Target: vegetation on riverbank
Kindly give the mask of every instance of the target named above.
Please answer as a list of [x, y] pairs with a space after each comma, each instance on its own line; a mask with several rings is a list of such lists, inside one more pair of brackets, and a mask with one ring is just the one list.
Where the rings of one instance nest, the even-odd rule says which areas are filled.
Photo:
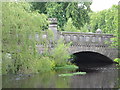
[[58, 75], [64, 77], [64, 76], [68, 76], [81, 75], [85, 75], [87, 73], [85, 72], [75, 72], [77, 73], [72, 73], [60, 74]]
[[59, 67], [55, 67], [56, 70], [61, 69], [78, 69], [79, 67], [75, 65], [64, 65], [66, 66]]
[[117, 58], [113, 60], [118, 63], [119, 66], [120, 64], [120, 58]]
[[35, 34], [38, 33], [40, 33], [40, 30], [48, 24], [46, 23], [48, 23], [46, 19], [47, 19], [46, 15], [37, 13], [38, 12], [31, 12], [30, 7], [31, 6], [27, 3], [21, 2], [22, 3], [12, 2], [3, 2], [2, 5], [2, 10], [3, 8], [2, 14], [3, 18], [2, 27], [2, 41], [3, 45], [2, 50], [2, 73], [4, 74], [11, 73], [15, 73], [22, 72], [20, 73], [27, 72], [25, 73], [30, 72], [36, 71], [34, 67], [35, 66], [41, 62], [42, 65], [44, 65], [48, 63], [43, 63], [39, 57], [38, 53], [37, 55], [36, 44], [38, 44], [38, 43], [35, 38]]
[[[70, 58], [68, 51], [69, 44], [64, 44], [63, 40], [59, 40], [56, 42], [52, 41], [54, 48], [55, 49], [50, 50], [48, 46], [48, 44], [52, 39], [53, 41], [53, 33], [48, 30], [48, 26], [49, 22], [48, 21], [48, 17], [57, 18], [58, 20], [58, 25], [60, 29], [61, 30], [65, 29], [67, 31], [75, 31], [75, 33], [79, 29], [83, 32], [89, 32], [87, 31], [95, 32], [96, 29], [99, 28], [103, 30], [103, 33], [106, 33], [115, 34], [116, 37], [112, 39], [115, 41], [112, 45], [114, 46], [118, 46], [118, 39], [119, 33], [117, 33], [118, 27], [118, 20], [117, 22], [118, 16], [117, 11], [118, 7], [114, 6], [110, 9], [106, 10], [96, 13], [90, 12], [90, 7], [89, 7], [91, 3], [85, 3], [81, 4], [81, 8], [75, 7], [79, 4], [77, 3], [48, 3], [32, 3], [32, 4], [25, 2], [3, 2], [2, 5], [2, 47], [2, 72], [3, 74], [12, 73], [31, 73], [44, 72], [52, 70], [56, 67], [63, 67], [67, 65], [68, 64], [67, 59]], [[41, 45], [45, 48], [45, 52], [42, 52], [42, 54], [39, 54], [36, 45]], [[42, 5], [43, 4], [44, 6], [43, 8], [38, 10], [38, 11], [37, 12], [35, 8], [32, 7], [39, 5], [38, 4]], [[42, 32], [46, 32], [48, 35], [48, 39], [42, 38], [41, 38], [44, 33]], [[40, 35], [39, 38], [41, 40], [36, 40], [36, 34]], [[64, 6], [66, 9], [66, 11], [63, 10]], [[47, 12], [48, 13], [44, 12], [44, 8]], [[88, 24], [90, 24], [89, 28], [88, 29]], [[84, 8], [86, 5], [87, 9]], [[73, 12], [70, 11], [72, 10]], [[90, 13], [89, 15], [87, 14]]]
[[[52, 70], [57, 66], [63, 66], [67, 64], [67, 60], [70, 56], [67, 51], [69, 45], [65, 45], [62, 40], [59, 40], [53, 44], [55, 48], [49, 52], [48, 53], [49, 49], [48, 46], [47, 46], [49, 42], [49, 39], [52, 40], [51, 36], [52, 34], [47, 31], [50, 31], [46, 29], [48, 24], [47, 17], [45, 14], [40, 14], [36, 11], [31, 11], [30, 6], [31, 5], [25, 2], [5, 2], [1, 4], [3, 9], [2, 14], [3, 18], [2, 29], [3, 36], [2, 39], [3, 44], [2, 51], [2, 74], [13, 73], [27, 73], [25, 74], [31, 73], [44, 72]], [[48, 39], [44, 39], [39, 37], [40, 41], [36, 40], [36, 39], [35, 35], [37, 34], [42, 35], [43, 30], [45, 30], [48, 34]], [[45, 51], [41, 54], [39, 54], [37, 48], [35, 46], [39, 44], [42, 45], [45, 49]]]

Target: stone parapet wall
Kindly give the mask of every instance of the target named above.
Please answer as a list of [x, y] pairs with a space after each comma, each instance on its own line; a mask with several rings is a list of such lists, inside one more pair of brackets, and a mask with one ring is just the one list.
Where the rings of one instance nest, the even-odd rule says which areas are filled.
[[73, 42], [75, 44], [82, 44], [80, 45], [85, 44], [94, 44], [99, 45], [97, 44], [102, 45], [104, 45], [106, 41], [107, 42], [111, 43], [112, 41], [109, 39], [115, 37], [111, 34], [107, 34], [99, 33], [101, 34], [97, 33], [87, 33], [73, 32], [60, 32], [59, 34], [59, 38], [63, 38], [65, 41], [66, 42]]

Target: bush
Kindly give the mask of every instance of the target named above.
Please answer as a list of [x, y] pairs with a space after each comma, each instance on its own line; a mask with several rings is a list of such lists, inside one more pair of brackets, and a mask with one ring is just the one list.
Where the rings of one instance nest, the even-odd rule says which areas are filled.
[[113, 60], [118, 63], [120, 66], [120, 58], [116, 58], [116, 59]]
[[54, 68], [55, 65], [53, 60], [50, 59], [52, 58], [46, 57], [42, 57], [40, 58], [33, 61], [35, 62], [30, 62], [33, 64], [30, 64], [28, 71], [31, 71], [31, 73], [41, 72], [45, 72], [50, 71]]
[[51, 56], [55, 62], [56, 66], [62, 66], [67, 64], [67, 59], [70, 58], [70, 54], [68, 53], [68, 49], [69, 45], [65, 44], [67, 45], [64, 44], [62, 39], [58, 40], [58, 41], [55, 47], [52, 51]]

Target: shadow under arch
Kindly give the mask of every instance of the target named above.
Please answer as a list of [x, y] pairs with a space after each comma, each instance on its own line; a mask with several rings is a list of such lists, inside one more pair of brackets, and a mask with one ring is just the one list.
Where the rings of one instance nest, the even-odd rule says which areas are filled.
[[84, 71], [88, 72], [91, 71], [89, 72], [93, 71], [96, 71], [95, 68], [98, 68], [110, 65], [114, 63], [115, 62], [108, 57], [97, 52], [87, 51], [81, 51], [83, 52], [78, 52], [73, 54], [73, 60], [71, 62], [77, 65], [78, 67], [79, 65], [79, 69], [80, 71]]
[[74, 61], [73, 59], [72, 63], [78, 64], [76, 65], [83, 63], [103, 63], [112, 64], [113, 62], [113, 60], [112, 60], [108, 57], [97, 52], [87, 51], [81, 51], [83, 52], [78, 52], [73, 54]]

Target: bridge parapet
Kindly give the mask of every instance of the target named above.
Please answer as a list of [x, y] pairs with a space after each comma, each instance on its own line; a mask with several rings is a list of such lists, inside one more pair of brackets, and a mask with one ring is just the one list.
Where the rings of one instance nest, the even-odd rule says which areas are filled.
[[73, 44], [88, 45], [86, 44], [95, 45], [106, 45], [105, 42], [106, 41], [110, 43], [113, 42], [109, 39], [115, 36], [111, 35], [113, 34], [109, 34], [97, 33], [88, 33], [74, 32], [60, 32], [59, 35], [59, 37], [64, 39], [66, 43], [71, 42], [73, 42]]

